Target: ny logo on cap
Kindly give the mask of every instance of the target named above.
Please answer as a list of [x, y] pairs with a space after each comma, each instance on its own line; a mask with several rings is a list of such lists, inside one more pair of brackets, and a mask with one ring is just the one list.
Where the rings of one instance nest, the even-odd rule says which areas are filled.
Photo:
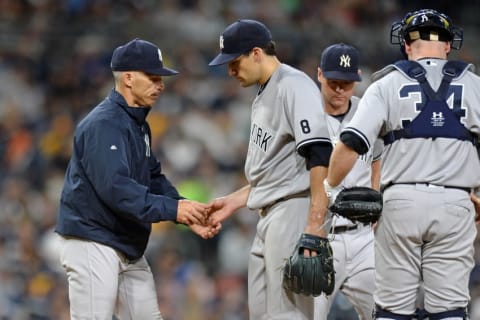
[[350, 67], [350, 61], [351, 59], [349, 55], [342, 54], [344, 55], [340, 56], [340, 61], [339, 65], [345, 68]]
[[158, 54], [160, 62], [162, 62], [162, 54], [160, 49], [158, 49]]
[[223, 51], [224, 47], [224, 40], [223, 36], [220, 36], [219, 41], [219, 45], [221, 50], [222, 49]]
[[430, 20], [428, 18], [426, 15], [422, 15], [421, 17], [421, 21], [422, 23]]

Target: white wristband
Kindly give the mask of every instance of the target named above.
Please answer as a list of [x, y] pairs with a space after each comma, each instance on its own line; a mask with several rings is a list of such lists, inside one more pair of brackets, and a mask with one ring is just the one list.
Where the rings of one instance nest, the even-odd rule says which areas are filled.
[[333, 190], [333, 188], [328, 182], [326, 178], [323, 181], [325, 191], [327, 195], [327, 197], [331, 197], [331, 194]]

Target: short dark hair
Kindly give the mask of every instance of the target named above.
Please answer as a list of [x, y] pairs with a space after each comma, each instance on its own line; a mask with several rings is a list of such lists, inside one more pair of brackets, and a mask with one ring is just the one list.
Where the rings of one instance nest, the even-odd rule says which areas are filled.
[[[271, 40], [264, 46], [260, 48], [268, 55], [271, 56], [276, 56], [276, 45], [274, 41], [272, 40]], [[249, 55], [252, 50], [250, 50], [246, 52], [245, 51], [244, 55]]]
[[276, 45], [274, 41], [272, 39], [271, 42], [270, 40], [264, 48], [263, 48], [266, 54], [268, 55], [275, 56], [276, 54]]

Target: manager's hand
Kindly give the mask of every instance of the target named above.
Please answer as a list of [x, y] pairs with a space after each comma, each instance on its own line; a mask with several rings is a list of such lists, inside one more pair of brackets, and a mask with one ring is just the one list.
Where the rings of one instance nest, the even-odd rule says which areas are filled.
[[194, 224], [205, 225], [210, 211], [209, 205], [194, 201], [183, 199], [178, 201], [177, 216], [177, 222], [182, 223], [188, 225]]

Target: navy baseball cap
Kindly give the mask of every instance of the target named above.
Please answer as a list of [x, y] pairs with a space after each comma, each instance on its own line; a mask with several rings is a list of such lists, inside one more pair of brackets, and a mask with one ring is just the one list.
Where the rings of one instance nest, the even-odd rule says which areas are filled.
[[116, 48], [113, 53], [111, 60], [111, 67], [112, 71], [142, 71], [146, 73], [155, 75], [166, 76], [178, 74], [178, 71], [164, 67], [162, 59], [162, 55], [161, 51], [157, 46], [150, 42], [136, 38], [129, 42]]
[[359, 60], [359, 52], [355, 47], [341, 43], [335, 44], [328, 47], [324, 50], [321, 56], [320, 67], [322, 70], [323, 76], [328, 79], [352, 81], [360, 81], [362, 80], [358, 72]]
[[227, 63], [248, 52], [255, 47], [264, 47], [272, 40], [271, 33], [264, 24], [256, 20], [240, 19], [228, 26], [221, 35], [219, 40], [221, 52], [209, 63], [209, 66], [215, 66]]

